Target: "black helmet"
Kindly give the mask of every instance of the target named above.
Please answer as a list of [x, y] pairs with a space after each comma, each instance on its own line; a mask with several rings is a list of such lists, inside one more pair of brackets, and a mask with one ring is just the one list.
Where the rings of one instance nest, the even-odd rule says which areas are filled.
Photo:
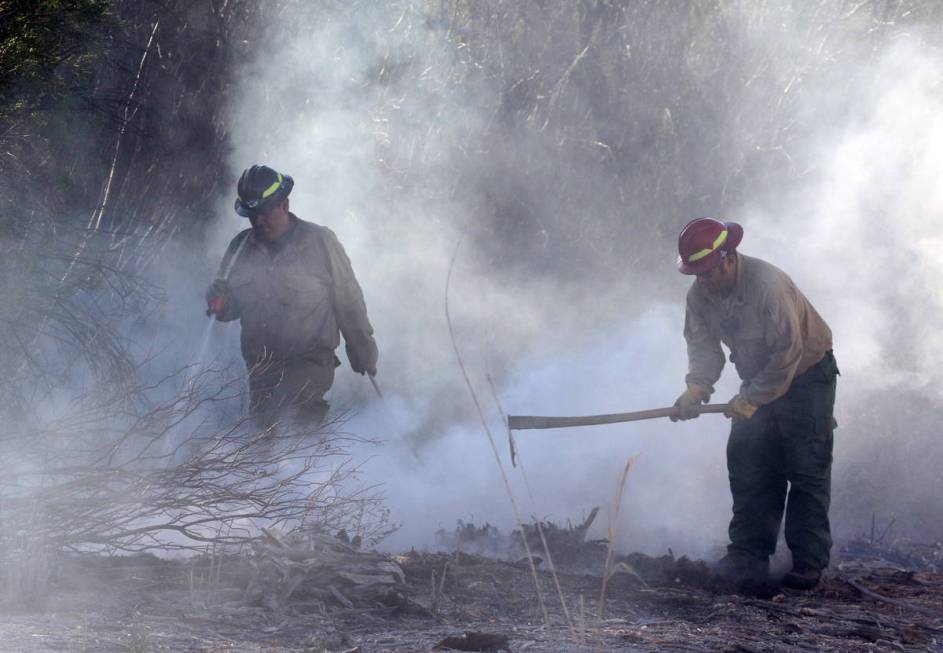
[[238, 196], [235, 202], [235, 212], [244, 217], [253, 217], [271, 206], [278, 204], [289, 195], [293, 187], [293, 179], [289, 175], [284, 175], [265, 165], [253, 165], [242, 173], [237, 185], [237, 192]]

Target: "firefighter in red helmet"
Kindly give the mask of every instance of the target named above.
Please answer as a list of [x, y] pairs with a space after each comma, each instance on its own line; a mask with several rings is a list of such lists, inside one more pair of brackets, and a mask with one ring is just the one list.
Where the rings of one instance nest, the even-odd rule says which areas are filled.
[[784, 512], [786, 542], [792, 553], [793, 567], [782, 583], [797, 590], [814, 588], [828, 564], [832, 542], [828, 514], [834, 425], [833, 410], [838, 369], [832, 351], [832, 334], [827, 324], [786, 273], [765, 261], [737, 252], [745, 231], [739, 224], [701, 217], [686, 224], [678, 239], [678, 271], [696, 277], [687, 294], [684, 334], [689, 360], [686, 389], [677, 400], [681, 420], [697, 417], [694, 407], [708, 400], [727, 360], [725, 346], [742, 382], [738, 393], [730, 400], [726, 414], [733, 421], [727, 447], [727, 462], [734, 510], [729, 529], [730, 545], [720, 565], [723, 574], [737, 583], [766, 582]]

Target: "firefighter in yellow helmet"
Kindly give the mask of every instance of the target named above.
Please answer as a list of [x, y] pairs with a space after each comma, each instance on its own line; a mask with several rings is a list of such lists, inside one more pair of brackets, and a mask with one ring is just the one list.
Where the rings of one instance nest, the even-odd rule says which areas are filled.
[[223, 321], [241, 321], [241, 350], [249, 373], [250, 413], [263, 428], [290, 417], [315, 425], [323, 420], [329, 407], [324, 395], [333, 383], [335, 367], [341, 364], [334, 353], [343, 334], [349, 363], [355, 372], [376, 376], [378, 351], [361, 290], [344, 249], [331, 229], [302, 220], [289, 211], [289, 198], [294, 179], [262, 164], [245, 169], [237, 185], [236, 213], [248, 218], [252, 227], [239, 233], [230, 244], [222, 262], [218, 277], [207, 291], [208, 313]]

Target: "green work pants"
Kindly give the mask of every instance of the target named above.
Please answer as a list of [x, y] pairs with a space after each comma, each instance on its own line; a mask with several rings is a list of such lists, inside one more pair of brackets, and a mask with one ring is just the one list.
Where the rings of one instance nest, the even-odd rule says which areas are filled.
[[264, 358], [249, 366], [250, 414], [260, 428], [269, 428], [277, 422], [289, 421], [298, 426], [316, 427], [322, 423], [330, 407], [324, 396], [333, 384], [335, 368], [339, 363], [333, 353], [328, 351], [283, 360]]
[[729, 554], [763, 564], [775, 551], [779, 529], [785, 507], [785, 539], [792, 553], [794, 563], [817, 569], [827, 568], [832, 543], [828, 514], [829, 510], [834, 421], [833, 412], [838, 369], [832, 352], [828, 352], [819, 363], [795, 378], [786, 394], [768, 405], [761, 406], [749, 420], [734, 420], [727, 446], [728, 473], [733, 501], [733, 515], [729, 528]]

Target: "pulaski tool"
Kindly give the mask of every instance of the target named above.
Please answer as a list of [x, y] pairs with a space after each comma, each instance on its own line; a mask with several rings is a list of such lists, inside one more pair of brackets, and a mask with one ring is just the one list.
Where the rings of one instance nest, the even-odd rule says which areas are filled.
[[375, 379], [374, 375], [368, 373], [367, 375], [376, 393], [381, 400], [384, 400], [384, 397]]
[[[677, 406], [632, 412], [598, 415], [563, 417], [537, 416], [518, 416], [508, 415], [507, 422], [511, 451], [512, 465], [515, 465], [516, 449], [512, 434], [513, 430], [544, 429], [601, 425], [643, 420], [666, 417], [679, 416], [680, 410]], [[698, 414], [705, 414], [716, 413], [723, 414], [729, 406], [725, 404], [709, 404], [698, 406], [696, 410]]]

